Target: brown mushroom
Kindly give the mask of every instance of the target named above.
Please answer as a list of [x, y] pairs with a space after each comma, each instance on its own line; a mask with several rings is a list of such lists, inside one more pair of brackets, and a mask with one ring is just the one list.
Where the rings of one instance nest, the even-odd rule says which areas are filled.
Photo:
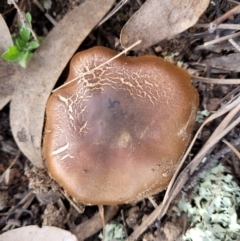
[[195, 89], [191, 84], [190, 77], [186, 71], [171, 64], [155, 56], [128, 57], [122, 56], [91, 72], [89, 71], [110, 59], [118, 53], [105, 47], [95, 47], [88, 50], [77, 53], [73, 58], [70, 65], [70, 72], [66, 83], [79, 76], [79, 79], [53, 93], [48, 101], [46, 111], [46, 121], [43, 148], [47, 167], [52, 177], [60, 183], [71, 196], [87, 204], [110, 205], [131, 202], [154, 194], [166, 188], [188, 144], [195, 120], [198, 104], [198, 95]]

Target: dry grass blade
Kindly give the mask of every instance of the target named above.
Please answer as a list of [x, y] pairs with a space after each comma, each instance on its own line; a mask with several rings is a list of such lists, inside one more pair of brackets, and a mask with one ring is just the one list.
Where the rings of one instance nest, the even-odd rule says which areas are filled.
[[140, 39], [139, 41], [135, 42], [135, 43], [118, 54], [112, 58], [96, 67], [88, 71], [83, 73], [76, 78], [73, 79], [64, 84], [57, 88], [52, 91], [53, 92], [54, 92], [72, 83], [72, 82], [77, 81], [83, 76], [91, 73], [97, 69], [98, 69], [105, 65], [109, 63], [120, 56], [126, 53], [137, 45], [141, 43]]
[[226, 40], [228, 40], [232, 38], [238, 37], [240, 34], [240, 32], [238, 32], [233, 34], [232, 34], [218, 38], [204, 43], [203, 45], [200, 45], [196, 47], [196, 50], [204, 49], [210, 46], [211, 45], [212, 45], [222, 42]]
[[98, 27], [102, 25], [104, 23], [110, 18], [120, 9], [130, 0], [122, 0], [113, 8], [115, 9], [112, 9], [110, 13], [105, 16], [104, 19], [96, 26]]
[[[223, 29], [236, 30], [240, 30], [240, 25], [238, 24], [231, 24], [226, 23], [218, 25], [216, 29]], [[199, 28], [209, 28], [210, 24], [195, 24], [194, 27]]]
[[224, 85], [229, 84], [239, 85], [240, 83], [240, 79], [220, 79], [210, 78], [198, 77], [192, 76], [192, 80], [196, 82], [208, 83], [211, 84], [220, 84]]
[[[240, 123], [240, 116], [229, 125], [230, 122], [239, 111], [240, 109], [240, 97], [239, 97], [231, 103], [223, 107], [218, 111], [209, 117], [201, 126], [192, 141], [172, 179], [167, 190], [163, 201], [143, 222], [131, 235], [128, 240], [134, 240], [138, 239], [141, 234], [146, 230], [148, 226], [154, 222], [157, 218], [161, 218], [165, 215], [167, 210], [169, 206], [172, 201], [181, 190], [191, 174], [192, 174], [198, 165], [209, 151], [211, 151], [215, 144], [237, 125]], [[178, 175], [178, 173], [183, 163], [194, 143], [198, 135], [206, 124], [224, 114], [228, 112], [229, 113], [220, 124], [199, 152], [188, 166]]]
[[217, 28], [218, 25], [223, 22], [227, 19], [234, 15], [239, 13], [240, 11], [240, 5], [235, 6], [233, 9], [232, 9], [227, 12], [212, 22], [210, 23], [209, 30], [210, 33], [214, 32]]
[[239, 160], [240, 160], [240, 153], [232, 144], [225, 140], [222, 141], [235, 153]]
[[21, 10], [16, 3], [18, 1], [13, 0], [9, 0], [9, 3], [10, 1], [12, 5], [13, 4], [15, 8], [16, 8], [21, 22], [25, 24], [24, 25], [28, 28], [31, 33], [33, 37], [36, 42], [40, 42], [39, 41], [36, 34], [35, 33], [29, 23], [28, 20], [27, 20], [25, 15]]

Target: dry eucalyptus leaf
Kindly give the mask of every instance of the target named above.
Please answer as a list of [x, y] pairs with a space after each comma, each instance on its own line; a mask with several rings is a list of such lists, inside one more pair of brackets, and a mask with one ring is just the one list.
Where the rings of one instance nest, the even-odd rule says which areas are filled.
[[[12, 92], [13, 94], [14, 90], [22, 76], [23, 75], [24, 69], [20, 67], [18, 63], [14, 63], [5, 61], [5, 60], [0, 57], [0, 110], [11, 100]], [[13, 45], [12, 38], [7, 25], [4, 19], [0, 13], [0, 56], [7, 50], [9, 46]]]
[[21, 79], [12, 99], [10, 113], [10, 121], [13, 134], [16, 142], [20, 149], [35, 166], [43, 169], [43, 161], [41, 149], [42, 137], [42, 131], [43, 127], [46, 102], [55, 84], [64, 68], [79, 46], [89, 33], [103, 17], [114, 3], [114, 0], [105, 0], [99, 1], [91, 0], [87, 0], [67, 14], [48, 35], [34, 55], [22, 79]]
[[18, 240], [27, 241], [50, 241], [54, 240], [61, 241], [77, 241], [77, 240], [76, 236], [71, 233], [70, 232], [56, 227], [48, 226], [44, 226], [41, 228], [37, 226], [31, 225], [33, 226], [28, 226], [11, 230], [0, 235], [0, 241], [20, 241]]
[[164, 39], [175, 35], [185, 30], [195, 24], [201, 15], [209, 4], [210, 0], [147, 0], [144, 4], [129, 20], [122, 29], [120, 37], [121, 44], [125, 47], [128, 47], [137, 41], [142, 40], [141, 44], [138, 45], [133, 49], [138, 50], [149, 47], [159, 42]]

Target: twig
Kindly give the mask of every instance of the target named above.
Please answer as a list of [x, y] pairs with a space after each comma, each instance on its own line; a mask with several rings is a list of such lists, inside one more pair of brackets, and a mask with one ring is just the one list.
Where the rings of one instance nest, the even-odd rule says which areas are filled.
[[[102, 229], [102, 221], [99, 212], [98, 212], [90, 219], [76, 226], [76, 228], [71, 231], [75, 234], [79, 241], [82, 241], [86, 239], [96, 233], [100, 230]], [[105, 210], [105, 222], [108, 223], [117, 213], [119, 209], [119, 207], [117, 206], [107, 206]]]
[[212, 78], [208, 78], [196, 76], [191, 76], [192, 80], [192, 81], [197, 82], [207, 83], [214, 84], [218, 84], [227, 85], [225, 84], [239, 85], [240, 83], [240, 79], [222, 79]]
[[82, 212], [83, 214], [83, 210], [81, 210], [77, 205], [70, 197], [67, 193], [61, 190], [60, 191], [60, 192], [69, 202], [77, 211], [77, 212], [81, 214]]
[[[206, 46], [204, 47], [211, 45], [227, 40], [231, 39], [229, 38], [234, 38], [239, 36], [240, 34], [240, 32], [236, 32], [238, 33], [231, 34], [223, 37], [221, 37], [217, 39], [212, 40], [204, 43], [203, 46]], [[201, 47], [200, 45], [199, 47]]]
[[57, 25], [57, 22], [56, 21], [49, 13], [45, 12], [44, 7], [40, 4], [38, 0], [33, 0], [33, 3], [43, 12], [44, 12], [45, 17], [55, 26]]
[[[219, 24], [216, 29], [235, 30], [240, 30], [240, 24], [231, 24], [227, 23], [225, 24]], [[197, 28], [209, 28], [210, 26], [209, 22], [208, 24], [195, 24], [194, 27]]]
[[240, 46], [231, 38], [227, 40], [235, 47], [238, 52], [240, 52]]
[[35, 33], [29, 23], [28, 20], [27, 20], [25, 15], [18, 6], [15, 1], [16, 0], [9, 0], [14, 6], [17, 10], [20, 20], [29, 30], [31, 33], [35, 41], [39, 43], [39, 41], [36, 34]]
[[100, 23], [96, 26], [96, 28], [100, 26], [105, 22], [117, 12], [120, 8], [126, 4], [129, 0], [121, 0], [111, 11], [108, 15], [107, 13], [107, 16], [102, 19]]
[[209, 28], [210, 29], [208, 29], [210, 33], [214, 32], [217, 28], [218, 25], [223, 22], [230, 17], [236, 14], [240, 13], [240, 5], [237, 5], [237, 6], [233, 8], [215, 20], [210, 23]]
[[152, 197], [148, 197], [148, 199], [155, 209], [156, 208], [157, 208], [158, 205], [157, 204]]

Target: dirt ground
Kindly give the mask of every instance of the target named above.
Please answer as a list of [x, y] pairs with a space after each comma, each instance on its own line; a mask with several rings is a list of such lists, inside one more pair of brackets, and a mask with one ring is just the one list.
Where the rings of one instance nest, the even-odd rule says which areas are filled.
[[[76, 233], [76, 230], [89, 240], [98, 240], [99, 228], [101, 221], [97, 215], [99, 207], [93, 206], [85, 207], [65, 194], [61, 187], [47, 175], [47, 171], [37, 169], [20, 151], [15, 143], [11, 131], [9, 117], [9, 104], [0, 111], [0, 227], [1, 233], [14, 228], [30, 225], [36, 225], [41, 226], [46, 225], [59, 227]], [[148, 53], [163, 57], [177, 65], [181, 61], [191, 74], [197, 77], [224, 79], [238, 79], [240, 70], [234, 68], [234, 61], [229, 57], [227, 66], [221, 63], [221, 58], [237, 52], [235, 48], [226, 40], [208, 47], [204, 47], [204, 43], [213, 39], [231, 34], [234, 30], [219, 29], [216, 33], [210, 34], [204, 29], [197, 27], [193, 27], [174, 38], [163, 41], [144, 51], [131, 51], [130, 55], [136, 56]], [[119, 44], [119, 37], [121, 29], [131, 15], [139, 9], [141, 1], [130, 0], [115, 14], [106, 22], [98, 28], [93, 30], [78, 49], [83, 50], [98, 45], [107, 46], [118, 51], [122, 49]], [[117, 207], [109, 207], [105, 210], [110, 221], [123, 224], [124, 230], [127, 238], [155, 209], [154, 204], [158, 205], [163, 201], [164, 191], [150, 199], [145, 199], [136, 203], [122, 205]], [[180, 195], [173, 202], [161, 221], [155, 220], [140, 237], [139, 240], [151, 241], [164, 240], [181, 240], [181, 236], [189, 225], [185, 214], [180, 217], [176, 215], [176, 205]], [[193, 83], [197, 89], [200, 96], [200, 103], [199, 110], [203, 111], [214, 112], [223, 104], [237, 96], [240, 92], [239, 86], [231, 84], [215, 84], [193, 81]], [[46, 36], [53, 27], [42, 11], [30, 0], [20, 0], [18, 4], [24, 12], [31, 12], [33, 29], [38, 36]], [[215, 129], [224, 118], [220, 117], [206, 125], [197, 139], [186, 161], [185, 166], [192, 160], [209, 138]], [[208, 8], [201, 17], [198, 23], [208, 23], [216, 19], [219, 15], [227, 12], [235, 6], [231, 1], [223, 0], [218, 2], [215, 6], [210, 4]], [[66, 13], [82, 2], [81, 0], [51, 0], [52, 4], [48, 12], [56, 21], [60, 21]], [[3, 16], [12, 34], [16, 33], [18, 26], [17, 13], [12, 5], [7, 4], [7, 1], [0, 1], [0, 12]], [[232, 174], [238, 184], [240, 179], [240, 167], [239, 160], [230, 149], [220, 160], [226, 168], [227, 172]], [[240, 126], [236, 125], [224, 138], [231, 143], [235, 143], [237, 148], [240, 146]], [[221, 153], [225, 146], [220, 140], [212, 151], [212, 155]], [[227, 21], [233, 24], [239, 24], [239, 15], [229, 17]], [[196, 123], [194, 133], [200, 127], [201, 123]], [[97, 233], [90, 237], [89, 229]], [[191, 188], [187, 194], [191, 197]], [[239, 37], [234, 40], [239, 44]], [[204, 170], [208, 167], [203, 167], [200, 171]], [[189, 178], [192, 183], [194, 179]]]

